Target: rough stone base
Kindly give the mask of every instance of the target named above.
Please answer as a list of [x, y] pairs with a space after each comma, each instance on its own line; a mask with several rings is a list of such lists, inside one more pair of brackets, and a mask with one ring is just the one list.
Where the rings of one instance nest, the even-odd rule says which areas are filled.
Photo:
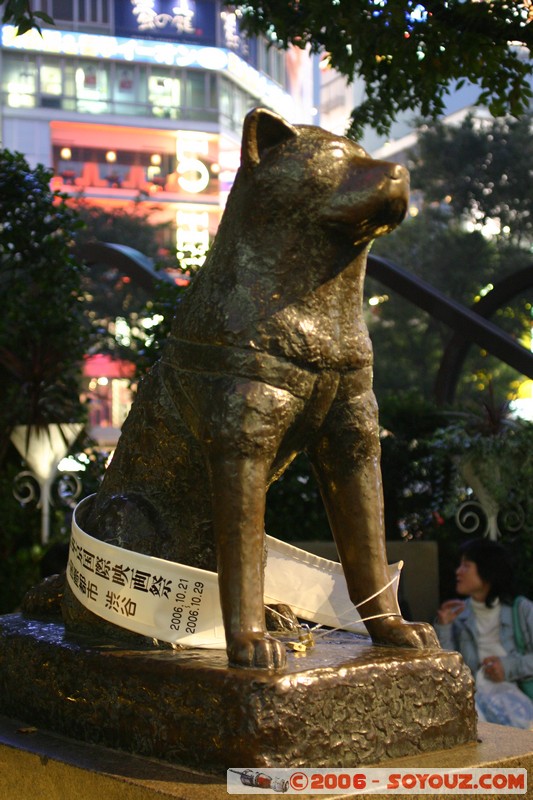
[[303, 656], [290, 653], [288, 667], [279, 674], [228, 668], [224, 651], [134, 649], [66, 635], [62, 623], [34, 620], [15, 614], [0, 617], [0, 713], [76, 739], [213, 772], [221, 772], [230, 767], [355, 766], [457, 746], [475, 740], [476, 728], [472, 679], [459, 654], [438, 651], [422, 652], [372, 646], [369, 639], [351, 634], [332, 634]]
[[[248, 794], [228, 795], [226, 776], [215, 776], [114, 750], [98, 745], [81, 743], [63, 736], [32, 727], [23, 721], [0, 717], [0, 797], [11, 800], [93, 800], [100, 798], [107, 800], [224, 800], [250, 797], [250, 793], [281, 797], [260, 790], [244, 789]], [[498, 769], [526, 768], [530, 777], [533, 773], [533, 732], [480, 723], [477, 741], [449, 749], [386, 761], [389, 769], [403, 768], [415, 773], [426, 772], [434, 768], [453, 770], [476, 768]], [[370, 800], [384, 796], [358, 791], [354, 793], [329, 794], [330, 800]], [[499, 800], [510, 795], [488, 793], [474, 796], [483, 800]], [[449, 800], [451, 794], [432, 794], [432, 800]], [[533, 790], [529, 787], [527, 792], [517, 796], [528, 800], [533, 796]], [[387, 798], [403, 798], [407, 796], [388, 793]], [[312, 795], [298, 795], [310, 800]]]

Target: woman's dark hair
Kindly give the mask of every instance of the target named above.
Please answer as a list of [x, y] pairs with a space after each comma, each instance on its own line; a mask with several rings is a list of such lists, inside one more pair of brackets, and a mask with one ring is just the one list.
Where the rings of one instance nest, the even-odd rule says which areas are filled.
[[499, 598], [503, 602], [511, 603], [516, 593], [513, 587], [513, 569], [506, 549], [500, 543], [487, 539], [476, 539], [464, 543], [460, 548], [460, 553], [463, 558], [476, 564], [478, 573], [481, 579], [489, 584], [490, 588], [485, 602], [488, 607], [492, 606], [495, 599]]

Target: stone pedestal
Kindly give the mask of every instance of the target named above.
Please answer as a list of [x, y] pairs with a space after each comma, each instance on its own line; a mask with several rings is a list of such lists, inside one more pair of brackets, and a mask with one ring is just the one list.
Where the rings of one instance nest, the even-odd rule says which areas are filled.
[[369, 639], [351, 634], [330, 634], [304, 655], [290, 654], [287, 668], [279, 674], [228, 668], [225, 651], [133, 649], [67, 635], [61, 622], [31, 620], [15, 613], [0, 618], [0, 713], [70, 737], [219, 774], [229, 767], [357, 766], [449, 748], [476, 740], [472, 677], [458, 654], [439, 651], [423, 652], [372, 646]]
[[[63, 736], [29, 726], [23, 721], [0, 717], [0, 797], [10, 800], [33, 800], [40, 797], [49, 800], [73, 800], [101, 798], [108, 800], [224, 800], [250, 797], [250, 789], [247, 795], [228, 795], [225, 775], [215, 776], [95, 745], [82, 743]], [[418, 773], [437, 768], [452, 770], [475, 768], [526, 768], [530, 777], [533, 773], [533, 732], [480, 723], [477, 741], [442, 751], [438, 751], [387, 761], [387, 767], [393, 770], [400, 768]], [[371, 800], [382, 795], [344, 792], [327, 796], [332, 800]], [[501, 800], [506, 795], [489, 793], [475, 796], [487, 800]], [[447, 795], [432, 795], [433, 800], [450, 800]], [[531, 798], [530, 788], [518, 797]], [[404, 799], [405, 795], [391, 794], [387, 796]], [[267, 794], [259, 789], [255, 794]], [[300, 795], [310, 800], [310, 795]]]

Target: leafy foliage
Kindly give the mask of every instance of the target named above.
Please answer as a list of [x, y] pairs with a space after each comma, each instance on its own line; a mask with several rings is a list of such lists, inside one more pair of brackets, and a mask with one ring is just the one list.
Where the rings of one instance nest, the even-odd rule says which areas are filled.
[[381, 442], [381, 464], [385, 505], [385, 524], [388, 539], [410, 540], [435, 537], [439, 533], [443, 520], [434, 499], [435, 487], [441, 477], [430, 457], [430, 451], [427, 441], [439, 427], [445, 424], [445, 412], [413, 390], [389, 395], [380, 406]]
[[328, 3], [321, 0], [249, 0], [239, 7], [246, 29], [252, 33], [263, 33], [270, 37], [275, 46], [286, 47], [290, 44], [328, 55], [330, 65], [351, 81], [356, 77], [363, 78], [366, 88], [366, 99], [353, 111], [351, 132], [354, 138], [359, 138], [365, 125], [373, 126], [379, 134], [386, 134], [399, 112], [418, 109], [423, 116], [437, 117], [444, 110], [446, 95], [467, 80], [479, 88], [478, 102], [488, 106], [492, 114], [498, 117], [508, 113], [518, 116], [527, 111], [532, 95], [530, 83], [532, 65], [526, 54], [533, 44], [533, 25], [529, 25], [532, 10], [530, 2], [502, 2], [495, 0], [478, 3], [461, 0], [426, 0], [422, 3], [412, 0], [334, 0]]
[[39, 578], [39, 561], [43, 550], [39, 544], [39, 532], [40, 518], [32, 509], [20, 507], [14, 500], [12, 492], [13, 481], [19, 468], [17, 463], [13, 460], [0, 473], [0, 614], [15, 611], [25, 591], [35, 584]]
[[84, 269], [72, 255], [72, 239], [80, 224], [75, 213], [66, 205], [64, 196], [50, 190], [49, 183], [52, 173], [40, 164], [32, 170], [21, 154], [0, 150], [0, 184], [2, 188], [0, 199], [0, 288], [3, 310], [0, 320], [0, 375], [3, 391], [0, 407], [0, 461], [5, 451], [12, 428], [17, 424], [40, 426], [54, 422], [77, 421], [83, 418], [83, 408], [79, 396], [82, 359], [88, 347], [89, 333], [83, 322], [81, 286]]
[[54, 24], [53, 20], [47, 13], [40, 11], [33, 11], [31, 8], [30, 0], [5, 0], [5, 4], [2, 20], [3, 24], [15, 24], [17, 27], [17, 35], [21, 35], [33, 28], [40, 32], [39, 22], [42, 21], [48, 24]]
[[425, 205], [438, 204], [447, 206], [452, 217], [466, 222], [480, 229], [490, 223], [493, 231], [499, 229], [502, 240], [519, 246], [533, 243], [533, 197], [530, 189], [533, 170], [533, 157], [532, 116], [528, 114], [519, 120], [506, 119], [483, 121], [469, 116], [457, 127], [438, 122], [424, 126], [412, 155], [411, 178], [413, 189], [422, 189]]
[[[386, 257], [428, 282], [448, 296], [468, 306], [473, 304], [481, 289], [514, 268], [515, 262], [479, 233], [465, 231], [437, 209], [430, 208], [406, 222], [394, 233], [375, 242], [372, 253]], [[433, 397], [436, 377], [444, 349], [452, 334], [449, 328], [375, 280], [367, 279], [365, 290], [367, 301], [367, 321], [374, 348], [374, 384], [379, 403], [390, 394], [416, 391], [428, 401]], [[474, 347], [468, 370], [464, 369], [459, 390], [460, 395], [468, 395], [479, 382], [478, 371], [488, 368], [486, 355], [481, 355], [479, 348]], [[490, 369], [507, 386], [517, 376], [500, 362], [491, 362]], [[515, 332], [528, 322], [527, 315], [513, 320]]]
[[[450, 412], [446, 426], [436, 430], [429, 442], [432, 454], [436, 461], [454, 461], [456, 467], [466, 461], [474, 465], [477, 478], [499, 505], [504, 506], [512, 502], [520, 504], [524, 510], [531, 512], [530, 487], [533, 480], [533, 423], [513, 416], [510, 411], [508, 400], [496, 401], [492, 385], [479, 405], [469, 404], [466, 411]], [[533, 519], [530, 513], [525, 516], [524, 526], [529, 533], [533, 532]]]
[[[65, 196], [50, 190], [49, 184], [52, 173], [41, 165], [31, 169], [21, 154], [0, 149], [0, 291], [3, 312], [0, 318], [0, 378], [2, 389], [0, 400], [0, 612], [14, 611], [27, 588], [39, 580], [40, 559], [44, 552], [39, 540], [40, 516], [31, 508], [21, 508], [13, 497], [13, 481], [22, 466], [18, 455], [10, 444], [10, 436], [14, 425], [45, 426], [51, 423], [83, 420], [86, 411], [80, 400], [82, 362], [91, 338], [83, 314], [82, 284], [84, 269], [72, 255], [72, 242], [80, 224], [76, 214], [65, 204]], [[52, 525], [55, 536], [63, 525], [65, 513], [52, 511]]]
[[[439, 123], [422, 126], [417, 144], [408, 156], [412, 187], [422, 209], [418, 216], [407, 220], [392, 235], [378, 239], [373, 246], [373, 253], [384, 256], [425, 280], [452, 298], [468, 306], [472, 305], [500, 279], [531, 264], [530, 238], [533, 212], [528, 184], [533, 165], [529, 115], [519, 122], [499, 120], [480, 123], [468, 116], [460, 125], [450, 126]], [[439, 363], [452, 331], [375, 281], [367, 280], [366, 296], [376, 298], [367, 315], [375, 352], [375, 388], [380, 403], [387, 394], [416, 388], [427, 400], [431, 397]], [[501, 393], [511, 394], [520, 378], [517, 373], [476, 346], [471, 346], [457, 393], [462, 402], [486, 389], [491, 381]], [[494, 322], [518, 340], [528, 341], [531, 322], [531, 297], [524, 293], [495, 313]], [[486, 223], [500, 219], [500, 234], [487, 237]]]

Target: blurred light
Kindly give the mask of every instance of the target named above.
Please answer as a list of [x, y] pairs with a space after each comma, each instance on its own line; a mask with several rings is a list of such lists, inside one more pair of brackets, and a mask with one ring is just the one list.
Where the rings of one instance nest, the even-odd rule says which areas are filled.
[[378, 305], [388, 301], [390, 297], [386, 294], [378, 296], [373, 296], [369, 298], [368, 303], [369, 305], [374, 307]]
[[60, 152], [60, 155], [61, 159], [66, 160], [70, 160], [72, 156], [71, 148], [67, 147], [63, 147]]
[[67, 456], [60, 461], [57, 467], [58, 471], [66, 472], [86, 471], [86, 466], [82, 464], [76, 459], [71, 456]]
[[117, 156], [115, 151], [109, 150], [111, 151], [107, 151], [105, 156], [106, 160], [108, 163], [112, 163], [116, 162]]

